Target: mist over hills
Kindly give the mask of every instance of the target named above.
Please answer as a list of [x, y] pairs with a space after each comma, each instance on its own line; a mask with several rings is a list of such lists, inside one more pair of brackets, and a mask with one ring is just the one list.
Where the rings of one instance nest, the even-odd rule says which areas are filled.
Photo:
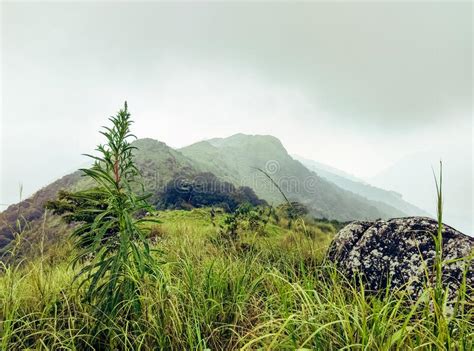
[[349, 174], [318, 162], [317, 161], [309, 160], [299, 156], [294, 156], [294, 158], [298, 160], [309, 169], [312, 170], [322, 177], [342, 188], [367, 199], [384, 203], [389, 205], [407, 214], [422, 216], [430, 216], [428, 212], [413, 205], [403, 199], [402, 194], [392, 191], [373, 186], [368, 183]]
[[307, 168], [316, 172], [322, 176], [326, 178], [330, 178], [334, 176], [334, 179], [346, 179], [367, 185], [368, 183], [362, 179], [355, 176], [349, 173], [326, 164], [310, 159], [297, 155], [293, 154], [292, 157], [297, 160], [304, 164]]
[[[440, 159], [443, 161], [443, 217], [447, 223], [469, 235], [474, 235], [473, 210], [474, 180], [470, 162], [466, 158], [466, 153], [464, 149], [457, 147], [447, 147], [440, 152], [431, 150], [413, 153], [401, 159], [390, 167], [371, 178], [366, 180], [370, 183], [383, 188], [393, 190], [403, 194], [405, 199], [411, 203], [424, 209], [432, 215], [436, 214], [436, 191], [433, 176], [433, 171], [438, 172]], [[472, 159], [472, 152], [468, 153]]]
[[[146, 191], [153, 194], [152, 198], [155, 203], [167, 184], [178, 177], [183, 178], [191, 178], [203, 172], [214, 175], [221, 181], [232, 183], [237, 187], [246, 186], [251, 187], [260, 198], [274, 205], [284, 202], [282, 195], [272, 182], [258, 169], [262, 169], [272, 178], [291, 201], [297, 201], [307, 205], [311, 216], [344, 221], [397, 217], [420, 214], [420, 210], [406, 202], [393, 193], [351, 180], [318, 168], [304, 165], [290, 156], [280, 140], [272, 136], [236, 134], [227, 138], [217, 138], [199, 142], [177, 150], [170, 147], [164, 143], [150, 138], [140, 139], [133, 142], [136, 147], [135, 160], [142, 174], [142, 182]], [[41, 189], [29, 198], [17, 204], [9, 206], [6, 210], [0, 213], [0, 247], [5, 246], [13, 237], [15, 224], [19, 216], [33, 229], [40, 225], [46, 201], [54, 199], [60, 189], [77, 190], [93, 186], [87, 178], [81, 177], [80, 172], [74, 172]], [[57, 226], [58, 230], [51, 230], [49, 235], [57, 235], [63, 227]], [[47, 223], [57, 223], [53, 215]]]

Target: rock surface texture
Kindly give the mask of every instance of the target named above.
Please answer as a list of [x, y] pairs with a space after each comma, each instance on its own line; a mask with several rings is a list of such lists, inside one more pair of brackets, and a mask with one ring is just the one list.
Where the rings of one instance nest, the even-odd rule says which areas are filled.
[[[346, 226], [337, 234], [330, 246], [328, 253], [328, 258], [346, 277], [351, 278], [356, 274], [360, 276], [366, 288], [372, 291], [379, 291], [386, 288], [390, 279], [390, 289], [396, 289], [403, 288], [408, 290], [414, 299], [418, 298], [426, 283], [433, 284], [435, 280], [433, 265], [435, 258], [435, 243], [433, 237], [437, 232], [438, 225], [436, 220], [424, 217], [409, 217], [407, 218], [397, 218], [386, 221], [367, 222], [357, 221]], [[468, 296], [472, 296], [474, 284], [474, 261], [472, 257], [474, 250], [474, 238], [463, 234], [449, 226], [443, 225], [443, 285], [448, 288], [448, 300], [454, 302], [463, 279], [463, 273], [466, 272], [466, 280], [468, 288]]]

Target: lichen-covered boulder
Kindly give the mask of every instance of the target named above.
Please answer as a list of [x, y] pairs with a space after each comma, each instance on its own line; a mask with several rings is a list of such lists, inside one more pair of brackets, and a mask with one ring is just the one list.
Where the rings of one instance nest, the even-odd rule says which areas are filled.
[[[346, 226], [337, 234], [330, 246], [327, 257], [330, 261], [334, 263], [340, 272], [350, 279], [355, 276], [361, 277], [366, 289], [377, 292], [387, 288], [388, 281], [390, 289], [407, 289], [414, 299], [418, 298], [424, 286], [435, 283], [435, 276], [433, 266], [435, 259], [435, 242], [432, 236], [437, 234], [438, 225], [436, 220], [424, 217], [410, 217], [406, 218], [397, 218], [386, 221], [380, 220], [373, 222], [356, 221]], [[454, 302], [463, 279], [463, 273], [466, 272], [466, 280], [468, 287], [468, 293], [472, 293], [474, 284], [474, 261], [472, 257], [474, 250], [474, 238], [465, 235], [447, 225], [443, 225], [442, 255], [443, 259], [443, 285], [448, 288], [448, 300]]]

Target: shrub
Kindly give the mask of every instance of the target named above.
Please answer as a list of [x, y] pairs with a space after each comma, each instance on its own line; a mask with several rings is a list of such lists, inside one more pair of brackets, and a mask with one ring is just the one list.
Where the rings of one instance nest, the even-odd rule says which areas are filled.
[[242, 204], [248, 203], [254, 206], [262, 205], [266, 203], [264, 200], [259, 199], [253, 190], [248, 187], [236, 187], [231, 183], [219, 180], [216, 176], [211, 173], [200, 173], [191, 178], [176, 177], [167, 184], [160, 197], [157, 207], [163, 209], [187, 209], [210, 206], [221, 207], [229, 212], [233, 212]]
[[[134, 137], [130, 132], [131, 121], [126, 104], [115, 117], [111, 117], [112, 127], [105, 127], [101, 133], [106, 137], [106, 144], [97, 146], [100, 156], [86, 155], [96, 160], [91, 169], [81, 169], [86, 176], [94, 180], [97, 186], [91, 189], [74, 193], [63, 193], [58, 202], [48, 204], [58, 213], [64, 213], [67, 221], [79, 222], [72, 235], [79, 253], [74, 260], [74, 264], [85, 261], [78, 275], [82, 285], [87, 283], [86, 301], [94, 303], [101, 316], [105, 316], [112, 322], [120, 310], [126, 318], [140, 311], [139, 294], [137, 282], [154, 272], [155, 262], [150, 252], [143, 223], [148, 220], [138, 215], [151, 208], [146, 201], [147, 196], [138, 196], [131, 190], [139, 173], [133, 161], [132, 151], [135, 147], [131, 146], [127, 139]], [[126, 301], [133, 301], [133, 304], [122, 305]]]

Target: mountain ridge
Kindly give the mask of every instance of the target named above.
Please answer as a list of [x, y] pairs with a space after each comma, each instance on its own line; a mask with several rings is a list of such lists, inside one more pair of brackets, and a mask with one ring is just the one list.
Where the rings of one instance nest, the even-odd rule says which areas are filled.
[[[257, 135], [248, 135], [240, 133], [226, 138], [217, 138], [195, 143], [179, 149], [185, 155], [199, 163], [201, 167], [205, 168], [219, 176], [228, 176], [230, 180], [236, 181], [243, 185], [252, 187], [260, 197], [270, 202], [282, 202], [282, 195], [277, 191], [268, 192], [268, 186], [261, 183], [269, 181], [260, 175], [257, 168], [261, 168], [270, 172], [277, 182], [287, 186], [288, 195], [314, 209], [313, 214], [317, 216], [342, 220], [347, 220], [357, 218], [372, 219], [383, 217], [403, 216], [407, 214], [388, 205], [377, 202], [370, 202], [356, 194], [350, 193], [323, 179], [317, 174], [311, 171], [300, 162], [292, 158], [279, 140], [273, 136]], [[303, 187], [311, 182], [319, 189], [312, 195]], [[334, 209], [338, 201], [341, 209]], [[314, 203], [313, 197], [321, 197]], [[299, 189], [290, 189], [292, 185]], [[287, 182], [292, 182], [289, 188]], [[384, 209], [380, 212], [377, 208]]]
[[363, 180], [350, 175], [344, 176], [347, 173], [325, 165], [318, 162], [297, 156], [295, 158], [299, 160], [309, 169], [314, 171], [324, 178], [344, 189], [352, 192], [373, 201], [381, 202], [396, 208], [401, 211], [410, 215], [425, 216], [430, 216], [425, 210], [421, 209], [405, 200], [401, 194], [392, 190], [387, 190], [373, 185]]
[[[248, 186], [256, 191], [258, 196], [270, 203], [277, 204], [283, 202], [282, 194], [273, 185], [257, 168], [265, 170], [273, 179], [279, 183], [290, 200], [300, 202], [309, 207], [312, 216], [345, 221], [359, 219], [372, 219], [404, 216], [406, 214], [388, 205], [375, 201], [371, 201], [341, 188], [308, 169], [299, 161], [292, 158], [278, 138], [268, 135], [248, 135], [240, 133], [226, 138], [215, 138], [198, 142], [179, 149], [171, 148], [163, 142], [150, 138], [137, 139], [133, 143], [138, 149], [134, 151], [136, 163], [142, 174], [142, 181], [146, 191], [151, 192], [155, 201], [168, 182], [177, 177], [191, 177], [202, 172], [208, 172], [223, 180], [238, 186]], [[4, 246], [14, 238], [15, 234], [12, 225], [21, 217], [33, 227], [37, 226], [44, 211], [43, 207], [46, 201], [54, 199], [59, 190], [64, 189], [74, 191], [93, 186], [87, 178], [81, 177], [81, 172], [77, 171], [64, 176], [35, 192], [31, 197], [0, 212], [0, 247]]]

